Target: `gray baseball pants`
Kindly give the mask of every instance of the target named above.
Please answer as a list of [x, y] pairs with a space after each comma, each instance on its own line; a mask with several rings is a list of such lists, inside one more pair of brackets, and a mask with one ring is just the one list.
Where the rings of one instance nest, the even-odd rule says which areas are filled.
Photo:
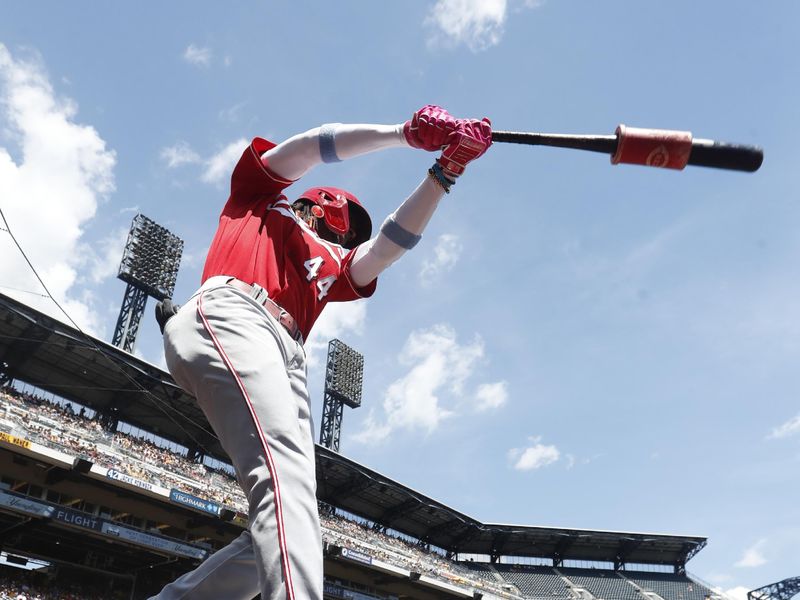
[[322, 543], [316, 496], [315, 456], [310, 401], [306, 385], [305, 353], [302, 345], [291, 338], [287, 331], [252, 298], [225, 284], [227, 277], [213, 277], [168, 322], [164, 332], [165, 354], [168, 367], [178, 384], [195, 397], [232, 462], [249, 504], [249, 530], [188, 573], [167, 586], [152, 600], [252, 600], [260, 591], [262, 600], [322, 600], [323, 583]]

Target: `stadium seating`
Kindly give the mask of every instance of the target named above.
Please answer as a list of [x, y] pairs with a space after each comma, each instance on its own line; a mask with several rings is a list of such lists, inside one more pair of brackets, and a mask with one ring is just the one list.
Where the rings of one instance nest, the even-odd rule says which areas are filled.
[[96, 581], [85, 579], [80, 582], [72, 581], [62, 577], [55, 581], [40, 573], [4, 567], [0, 569], [0, 600], [122, 600], [127, 596], [102, 590], [104, 586]]
[[334, 514], [321, 513], [323, 540], [327, 542], [361, 551], [376, 559], [458, 585], [462, 585], [488, 591], [503, 598], [517, 598], [516, 594], [509, 593], [502, 582], [492, 577], [486, 578], [476, 571], [467, 568], [467, 563], [454, 562], [435, 552], [422, 549], [409, 540], [373, 530], [366, 525]]
[[[103, 429], [97, 421], [76, 413], [71, 407], [10, 388], [2, 388], [0, 394], [0, 428], [12, 426], [25, 433], [24, 437], [53, 448], [87, 458], [99, 466], [117, 470], [140, 480], [167, 488], [173, 488], [232, 507], [241, 512], [246, 512], [245, 498], [234, 478], [226, 473], [213, 471], [209, 467], [190, 461], [185, 457], [143, 439], [117, 431], [112, 433]], [[374, 531], [365, 525], [338, 515], [322, 514], [323, 536], [325, 541], [360, 549], [374, 558], [452, 583], [490, 591], [503, 598], [517, 598], [504, 590], [501, 583], [493, 579], [485, 580], [439, 553], [420, 548], [412, 541]]]
[[69, 407], [50, 402], [27, 393], [22, 393], [11, 388], [4, 388], [0, 393], [5, 401], [5, 419], [22, 428], [32, 440], [53, 448], [82, 456], [103, 467], [110, 468], [163, 487], [172, 488], [228, 506], [236, 511], [246, 513], [246, 500], [234, 478], [228, 474], [213, 471], [210, 467], [190, 461], [185, 457], [147, 441], [121, 432], [108, 432], [96, 421], [76, 413]]
[[665, 600], [702, 600], [720, 595], [700, 583], [693, 581], [685, 576], [669, 573], [627, 572], [622, 575], [647, 592], [654, 592]]
[[643, 598], [629, 582], [619, 576], [613, 571], [589, 569], [562, 568], [558, 570], [573, 584], [577, 587], [585, 589], [599, 600], [643, 600]]
[[497, 564], [496, 569], [506, 580], [516, 585], [527, 598], [546, 598], [550, 599], [565, 598], [572, 598], [567, 584], [563, 579], [552, 567], [503, 564]]
[[[375, 559], [457, 585], [475, 589], [491, 597], [506, 599], [570, 600], [577, 597], [574, 588], [584, 589], [597, 600], [648, 600], [644, 592], [655, 593], [664, 600], [704, 600], [721, 596], [705, 586], [684, 576], [659, 572], [616, 571], [601, 569], [583, 569], [511, 564], [452, 561], [437, 549], [429, 549], [404, 536], [375, 530], [369, 524], [328, 509], [320, 513], [325, 542], [362, 551]], [[46, 446], [89, 459], [97, 465], [123, 472], [132, 477], [166, 488], [173, 488], [246, 513], [246, 500], [234, 478], [225, 469], [217, 470], [145, 439], [118, 431], [109, 432], [82, 411], [76, 413], [69, 404], [49, 400], [8, 387], [0, 388], [0, 431], [16, 434]], [[74, 595], [70, 599], [93, 600], [92, 596]], [[0, 600], [5, 600], [4, 588], [0, 586]]]
[[484, 563], [470, 561], [458, 563], [462, 568], [467, 570], [486, 581], [493, 582], [503, 581], [502, 577], [499, 574], [491, 565]]

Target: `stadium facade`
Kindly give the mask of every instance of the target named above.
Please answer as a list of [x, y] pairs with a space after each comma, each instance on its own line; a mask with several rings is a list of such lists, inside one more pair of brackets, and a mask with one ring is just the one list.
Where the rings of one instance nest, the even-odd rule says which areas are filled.
[[[168, 373], [116, 347], [86, 335], [0, 293], [0, 470], [0, 544], [10, 562], [37, 561], [49, 564], [50, 579], [91, 580], [96, 597], [144, 598], [239, 535], [247, 523], [245, 502], [226, 469], [227, 458], [194, 400], [174, 384]], [[479, 598], [591, 600], [705, 600], [719, 594], [685, 572], [687, 564], [707, 543], [706, 537], [484, 523], [327, 448], [317, 446], [317, 483], [325, 539], [326, 598]]]

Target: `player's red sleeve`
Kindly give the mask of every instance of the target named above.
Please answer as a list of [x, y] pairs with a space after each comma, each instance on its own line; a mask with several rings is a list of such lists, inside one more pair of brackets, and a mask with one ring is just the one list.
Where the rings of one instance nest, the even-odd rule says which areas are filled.
[[256, 137], [244, 151], [231, 176], [231, 194], [224, 213], [228, 213], [246, 208], [265, 196], [271, 196], [279, 194], [282, 190], [289, 186], [293, 181], [281, 177], [272, 171], [262, 159], [262, 154], [276, 145], [262, 138]]
[[370, 283], [363, 287], [357, 287], [352, 280], [350, 272], [350, 267], [355, 255], [355, 249], [351, 249], [342, 260], [341, 275], [331, 287], [329, 294], [329, 301], [334, 302], [342, 302], [371, 297], [375, 292], [377, 285], [377, 278], [373, 279]]

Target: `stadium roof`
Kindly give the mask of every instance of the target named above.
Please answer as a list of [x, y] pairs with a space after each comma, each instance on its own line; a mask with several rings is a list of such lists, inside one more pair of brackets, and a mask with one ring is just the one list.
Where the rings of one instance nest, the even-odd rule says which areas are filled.
[[540, 557], [561, 560], [603, 561], [617, 564], [632, 563], [671, 565], [680, 568], [706, 545], [707, 538], [699, 536], [689, 536], [482, 523], [368, 468], [326, 448], [317, 446], [318, 496], [320, 500], [449, 551], [466, 554], [482, 554], [494, 556]]
[[0, 294], [0, 378], [5, 374], [67, 399], [122, 420], [134, 426], [188, 447], [197, 446], [206, 454], [230, 462], [193, 398], [176, 385], [170, 375], [159, 368], [115, 346], [85, 334], [10, 297]]
[[[168, 373], [114, 346], [86, 335], [7, 296], [0, 294], [0, 376], [14, 378], [114, 417], [188, 447], [196, 446], [210, 456], [229, 462], [219, 443], [192, 397], [178, 388]], [[451, 552], [497, 556], [543, 557], [559, 560], [575, 560], [672, 565], [680, 569], [706, 544], [706, 537], [508, 525], [482, 523], [339, 454], [317, 445], [318, 499], [344, 510]]]

